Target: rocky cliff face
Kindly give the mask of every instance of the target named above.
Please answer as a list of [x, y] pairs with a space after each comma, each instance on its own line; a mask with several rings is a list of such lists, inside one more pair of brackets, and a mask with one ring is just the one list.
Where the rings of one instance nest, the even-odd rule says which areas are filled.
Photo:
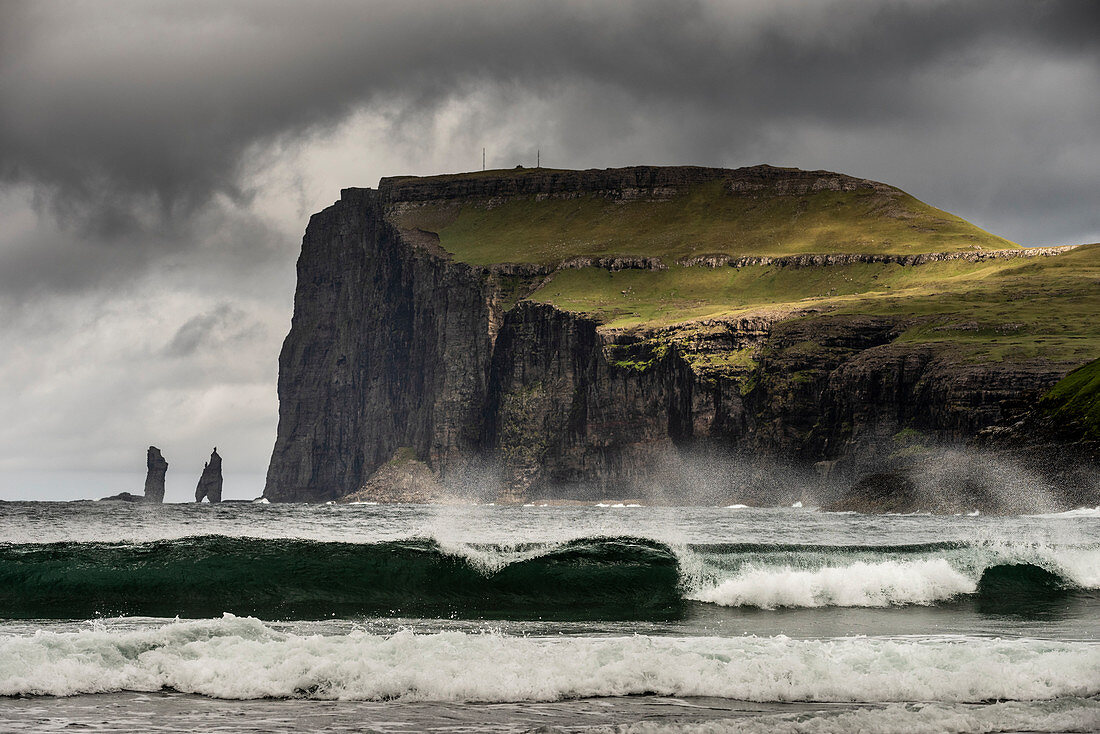
[[383, 218], [384, 197], [373, 190], [347, 189], [338, 203], [311, 218], [298, 264], [298, 284], [292, 328], [281, 353], [279, 383], [280, 423], [264, 496], [273, 501], [325, 501], [354, 492], [400, 448], [407, 447], [437, 470], [453, 472], [477, 454], [480, 444], [482, 410], [486, 402], [497, 295], [490, 273], [449, 261], [428, 236], [403, 235]]
[[[345, 189], [339, 202], [312, 217], [302, 243], [293, 324], [280, 356], [278, 434], [263, 495], [273, 501], [326, 501], [378, 486], [378, 470], [393, 471], [395, 456], [430, 471], [429, 492], [467, 493], [512, 502], [541, 498], [661, 497], [676, 499], [787, 501], [794, 490], [779, 487], [776, 463], [829, 478], [848, 480], [875, 467], [875, 448], [906, 429], [956, 443], [1021, 411], [1071, 367], [1042, 360], [973, 364], [949, 350], [898, 340], [917, 317], [833, 316], [809, 313], [726, 319], [658, 330], [608, 331], [587, 316], [522, 299], [545, 274], [545, 268], [523, 265], [478, 267], [452, 261], [431, 232], [398, 230], [394, 213], [421, 202], [467, 196], [568, 196], [579, 188], [655, 197], [687, 176], [712, 176], [715, 169], [624, 169], [619, 172], [548, 172], [545, 176], [488, 181], [475, 178], [433, 184], [430, 179], [384, 179], [379, 190]], [[783, 187], [883, 185], [835, 175], [828, 180], [798, 171]], [[730, 185], [774, 187], [778, 170], [760, 166]], [[615, 259], [569, 265], [612, 269]], [[402, 485], [401, 496], [421, 498], [422, 491]], [[664, 267], [659, 263], [628, 263], [621, 267]]]

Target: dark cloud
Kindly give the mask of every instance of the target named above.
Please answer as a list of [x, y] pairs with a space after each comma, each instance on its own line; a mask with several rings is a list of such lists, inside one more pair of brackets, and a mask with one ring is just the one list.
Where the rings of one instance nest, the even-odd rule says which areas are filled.
[[[763, 162], [837, 168], [911, 188], [920, 196], [1026, 241], [1057, 241], [1097, 231], [1096, 216], [1077, 204], [1094, 177], [1059, 169], [1058, 160], [1075, 145], [1092, 172], [1100, 162], [1100, 110], [1094, 102], [1100, 83], [1100, 11], [1093, 1], [986, 0], [964, 3], [840, 0], [818, 3], [637, 0], [619, 3], [422, 2], [112, 2], [46, 2], [0, 4], [0, 182], [33, 187], [41, 212], [58, 230], [3, 243], [0, 262], [9, 280], [66, 288], [92, 283], [105, 274], [139, 271], [167, 253], [197, 247], [210, 232], [195, 229], [197, 212], [225, 221], [251, 201], [259, 185], [245, 164], [268, 148], [291, 152], [330, 130], [356, 109], [388, 114], [390, 131], [365, 146], [405, 145], [410, 151], [424, 151], [423, 133], [456, 99], [490, 99], [492, 109], [467, 109], [458, 142], [475, 149], [489, 141], [497, 157], [526, 157], [532, 141], [507, 136], [501, 125], [538, 137], [556, 165], [580, 167], [648, 162], [735, 165]], [[1010, 182], [991, 197], [985, 174]], [[854, 134], [867, 135], [863, 148], [839, 143]], [[798, 142], [810, 132], [815, 146]]]
[[533, 164], [537, 148], [545, 165], [576, 167], [685, 163], [733, 166], [761, 163], [831, 169], [882, 180], [1027, 245], [1100, 239], [1100, 135], [1100, 5], [1094, 0], [820, 0], [625, 0], [621, 2], [484, 0], [289, 1], [0, 0], [0, 311], [0, 342], [13, 345], [0, 360], [0, 413], [21, 418], [0, 428], [0, 471], [49, 465], [62, 445], [72, 466], [130, 468], [132, 449], [155, 441], [180, 453], [208, 451], [213, 433], [240, 438], [232, 453], [260, 474], [275, 430], [275, 353], [289, 320], [296, 242], [307, 213], [333, 200], [343, 185], [373, 185], [378, 176], [476, 168], [484, 145], [491, 165]]
[[[47, 217], [37, 218], [37, 227], [0, 231], [0, 309], [27, 306], [39, 298], [58, 292], [84, 291], [97, 286], [122, 288], [139, 274], [151, 270], [181, 279], [179, 285], [203, 290], [239, 293], [248, 288], [271, 289], [273, 271], [288, 271], [295, 240], [252, 213], [210, 202], [181, 222], [166, 222], [155, 214], [135, 217], [132, 226], [106, 232], [93, 227], [79, 227]], [[0, 221], [10, 214], [14, 205], [0, 208]], [[268, 276], [268, 283], [255, 283], [257, 276]]]
[[164, 355], [171, 357], [187, 357], [192, 355], [203, 346], [224, 338], [225, 332], [241, 321], [245, 314], [227, 304], [222, 303], [212, 310], [192, 317], [179, 328], [164, 349]]

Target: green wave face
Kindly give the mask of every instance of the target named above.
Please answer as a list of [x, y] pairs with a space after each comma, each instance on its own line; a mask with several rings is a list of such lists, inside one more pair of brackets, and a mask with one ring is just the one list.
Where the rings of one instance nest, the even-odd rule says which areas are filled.
[[[693, 605], [771, 609], [795, 607], [949, 605], [966, 599], [984, 614], [1040, 615], [1078, 596], [1096, 597], [1090, 581], [1082, 585], [1063, 573], [1056, 556], [1036, 561], [994, 547], [949, 543], [890, 546], [828, 546], [765, 544], [707, 544], [672, 548], [656, 541], [625, 537], [580, 539], [559, 545], [461, 546], [452, 553], [430, 539], [367, 544], [203, 536], [138, 544], [75, 543], [0, 545], [0, 619], [85, 619], [98, 616], [209, 617], [228, 612], [267, 619], [322, 619], [328, 617], [411, 617], [432, 618], [661, 621], [682, 618]], [[1091, 568], [1096, 548], [1067, 552]]]
[[1007, 563], [988, 567], [982, 574], [977, 587], [977, 610], [986, 614], [1031, 615], [1040, 614], [1058, 605], [1078, 590], [1059, 575], [1039, 566], [1027, 563]]
[[208, 617], [228, 612], [270, 619], [313, 619], [329, 617], [374, 616], [577, 619], [665, 619], [677, 616], [681, 610], [676, 556], [662, 544], [632, 539], [602, 539], [577, 541], [510, 564], [494, 572], [479, 569], [464, 557], [448, 554], [432, 541], [356, 544], [211, 536], [131, 545], [76, 543], [0, 547], [0, 617], [73, 619], [117, 615]]

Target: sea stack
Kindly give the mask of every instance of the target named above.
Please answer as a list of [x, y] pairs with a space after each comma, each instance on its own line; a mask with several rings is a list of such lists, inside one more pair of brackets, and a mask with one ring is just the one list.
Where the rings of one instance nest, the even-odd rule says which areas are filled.
[[221, 503], [223, 477], [221, 472], [222, 460], [215, 447], [208, 462], [204, 464], [204, 468], [196, 490], [196, 502], [201, 502], [205, 496], [212, 503]]
[[165, 491], [165, 477], [169, 465], [157, 447], [149, 446], [147, 453], [147, 476], [145, 482], [144, 495], [145, 501], [162, 503]]

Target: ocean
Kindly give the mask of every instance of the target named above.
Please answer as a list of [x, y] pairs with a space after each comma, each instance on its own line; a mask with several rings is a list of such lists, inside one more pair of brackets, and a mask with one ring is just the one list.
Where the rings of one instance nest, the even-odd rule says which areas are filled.
[[578, 506], [277, 505], [273, 504], [171, 505], [77, 502], [69, 503], [0, 503], [0, 731], [9, 732], [84, 731], [345, 732], [995, 732], [1100, 731], [1100, 508], [1039, 516], [863, 516], [801, 508]]

